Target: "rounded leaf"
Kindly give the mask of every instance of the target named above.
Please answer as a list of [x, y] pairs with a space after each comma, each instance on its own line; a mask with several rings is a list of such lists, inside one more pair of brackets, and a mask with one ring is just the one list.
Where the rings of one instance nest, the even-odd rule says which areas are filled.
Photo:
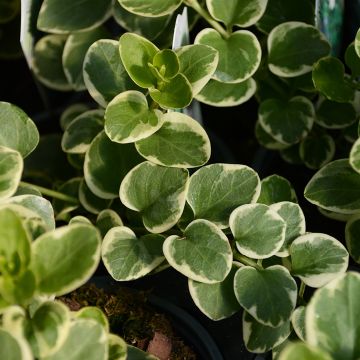
[[360, 138], [358, 138], [353, 145], [350, 152], [349, 158], [349, 162], [353, 170], [360, 174]]
[[156, 133], [145, 139], [136, 142], [136, 148], [141, 155], [148, 160], [156, 164], [171, 167], [185, 168], [198, 167], [205, 164], [209, 160], [211, 151], [210, 141], [206, 132], [200, 124], [189, 116], [181, 113], [171, 112], [163, 115], [161, 118], [162, 127]]
[[231, 83], [240, 83], [250, 78], [256, 71], [260, 65], [261, 57], [261, 47], [255, 35], [247, 30], [240, 30], [233, 33], [226, 40], [216, 30], [207, 28], [201, 31], [196, 37], [195, 44], [201, 44], [210, 46], [216, 49], [219, 54], [219, 62], [216, 70], [212, 78], [220, 82]]
[[119, 215], [113, 210], [109, 209], [105, 209], [100, 212], [97, 217], [96, 222], [96, 226], [99, 230], [103, 238], [106, 234], [111, 228], [119, 226], [123, 226], [123, 223]]
[[184, 236], [180, 237], [175, 235], [168, 237], [165, 241], [163, 247], [164, 254], [169, 264], [181, 273], [191, 279], [202, 283], [211, 284], [217, 283], [223, 281], [230, 272], [232, 265], [232, 253], [229, 241], [224, 233], [214, 224], [206, 220], [195, 220], [188, 225], [184, 232]]
[[251, 258], [258, 259], [268, 258], [276, 254], [282, 246], [285, 240], [286, 224], [282, 217], [266, 205], [262, 204], [249, 204], [240, 206], [231, 213], [229, 222], [231, 231], [234, 236], [236, 242], [236, 246], [240, 253]]
[[349, 255], [345, 247], [337, 240], [329, 235], [318, 233], [311, 233], [298, 237], [292, 244], [290, 248], [291, 261], [292, 265], [292, 274], [299, 277], [306, 285], [317, 288], [323, 286], [346, 271], [348, 266], [349, 259]]
[[305, 321], [306, 307], [304, 306], [298, 306], [294, 311], [291, 318], [292, 325], [296, 334], [301, 340], [305, 342], [306, 334], [305, 325]]
[[79, 187], [79, 200], [82, 206], [88, 211], [93, 214], [98, 214], [103, 210], [109, 207], [111, 200], [105, 199], [100, 198], [94, 194], [92, 192], [86, 184], [87, 183], [83, 180], [82, 180]]
[[354, 260], [355, 262], [360, 263], [360, 244], [359, 237], [360, 231], [359, 233], [360, 227], [360, 215], [353, 215], [346, 224], [345, 231], [346, 246], [351, 256]]
[[186, 194], [188, 187], [189, 175], [186, 169], [171, 168], [159, 166], [148, 162], [143, 162], [131, 170], [125, 177], [120, 186], [120, 199], [123, 204], [130, 209], [140, 212], [144, 225], [149, 232], [156, 233], [160, 233], [169, 229], [175, 225], [180, 218], [185, 205]]
[[126, 91], [115, 97], [107, 106], [105, 114], [105, 132], [112, 141], [119, 143], [131, 143], [148, 137], [158, 131], [163, 124], [164, 120], [162, 114], [159, 110], [150, 110], [145, 95], [137, 91]]
[[316, 347], [312, 347], [305, 343], [296, 343], [290, 344], [280, 353], [279, 360], [305, 360], [303, 359], [310, 360], [332, 360], [332, 357], [327, 353], [320, 349]]
[[30, 348], [26, 341], [21, 337], [17, 336], [6, 330], [0, 328], [0, 358], [8, 360], [33, 360], [33, 356]]
[[166, 15], [171, 13], [175, 11], [181, 4], [183, 0], [153, 0], [150, 2], [146, 0], [118, 0], [121, 6], [128, 11], [141, 16], [148, 17], [157, 17]]

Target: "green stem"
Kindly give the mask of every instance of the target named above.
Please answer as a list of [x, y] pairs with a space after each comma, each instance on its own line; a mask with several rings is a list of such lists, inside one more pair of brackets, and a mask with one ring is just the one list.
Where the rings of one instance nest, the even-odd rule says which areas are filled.
[[212, 18], [210, 14], [199, 4], [197, 0], [185, 0], [184, 2], [187, 6], [191, 7], [201, 16], [216, 30], [225, 38], [229, 38], [230, 34], [216, 21]]
[[259, 270], [261, 270], [263, 269], [262, 265], [259, 264], [255, 261], [247, 257], [236, 252], [233, 253], [234, 259], [238, 261], [244, 265], [250, 266], [255, 268]]
[[300, 285], [299, 292], [299, 298], [303, 300], [305, 290], [306, 286], [304, 282], [302, 280]]
[[42, 193], [42, 194], [50, 197], [68, 202], [74, 204], [79, 204], [78, 199], [75, 198], [71, 196], [61, 193], [57, 191], [40, 186], [25, 182], [21, 181], [20, 184], [26, 186], [30, 186], [36, 189]]

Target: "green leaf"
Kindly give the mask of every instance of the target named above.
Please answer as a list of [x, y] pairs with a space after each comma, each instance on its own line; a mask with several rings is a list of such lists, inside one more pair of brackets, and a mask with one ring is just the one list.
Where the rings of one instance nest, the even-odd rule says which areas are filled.
[[128, 31], [132, 32], [145, 37], [150, 40], [156, 39], [164, 30], [169, 23], [171, 19], [171, 14], [157, 17], [146, 17], [134, 14], [126, 10], [122, 7], [118, 1], [115, 1], [113, 8], [113, 15], [116, 22], [122, 27]]
[[112, 199], [117, 198], [120, 184], [125, 175], [136, 165], [141, 161], [141, 157], [138, 154], [133, 144], [120, 144], [112, 142], [103, 131], [102, 132], [95, 137], [86, 153], [84, 167], [84, 175], [86, 183], [92, 192], [99, 197], [105, 199]]
[[283, 150], [288, 148], [289, 146], [279, 142], [276, 140], [269, 134], [265, 131], [261, 124], [259, 120], [257, 120], [255, 126], [255, 134], [256, 138], [260, 145], [267, 149], [272, 150]]
[[47, 301], [39, 306], [27, 324], [27, 337], [32, 348], [34, 355], [38, 358], [46, 357], [56, 352], [64, 342], [68, 334], [70, 326], [70, 311], [62, 302]]
[[264, 353], [279, 345], [289, 337], [291, 330], [290, 321], [286, 322], [282, 325], [277, 328], [266, 326], [259, 323], [250, 315], [244, 311], [243, 316], [243, 337], [246, 348], [250, 351], [254, 353]]
[[3, 207], [0, 211], [0, 271], [2, 274], [17, 275], [28, 267], [31, 259], [30, 238], [19, 216], [12, 210]]
[[290, 164], [299, 165], [303, 164], [299, 154], [299, 144], [296, 144], [281, 150], [280, 153], [281, 158], [286, 162]]
[[355, 39], [355, 44], [354, 42], [355, 48], [356, 54], [357, 54], [359, 58], [360, 56], [360, 32], [358, 29]]
[[315, 111], [313, 105], [310, 100], [301, 96], [296, 96], [287, 102], [276, 99], [268, 99], [261, 103], [259, 109], [259, 121], [263, 129], [273, 137], [277, 141], [286, 145], [291, 145], [297, 143], [302, 139], [306, 137], [313, 125], [315, 115]]
[[201, 168], [191, 176], [187, 198], [196, 218], [201, 219], [206, 219], [214, 223], [221, 228], [227, 228], [229, 225], [229, 217], [232, 211], [239, 206], [249, 203], [256, 202], [260, 191], [260, 180], [256, 172], [250, 168], [244, 165], [216, 164], [212, 164]]
[[229, 241], [224, 233], [214, 224], [206, 220], [199, 219], [192, 222], [188, 225], [184, 232], [184, 237], [174, 235], [167, 238], [164, 243], [163, 248], [164, 254], [169, 264], [181, 273], [193, 280], [204, 283], [211, 284], [217, 283], [223, 281], [227, 276], [231, 270], [232, 264], [232, 253]]
[[23, 158], [27, 157], [36, 147], [39, 141], [39, 134], [35, 124], [27, 115], [26, 113], [16, 106], [6, 102], [0, 102], [0, 127], [2, 130], [0, 134], [0, 146], [3, 146], [19, 151]]
[[330, 51], [330, 46], [324, 35], [314, 26], [299, 22], [292, 21], [283, 23], [273, 28], [268, 37], [267, 44], [269, 53], [268, 64], [270, 71], [276, 75], [283, 77], [295, 77], [310, 72], [314, 63], [321, 58], [328, 55]]
[[180, 66], [179, 71], [187, 78], [191, 85], [193, 96], [197, 95], [209, 81], [216, 70], [220, 56], [215, 48], [205, 45], [197, 44], [195, 45], [190, 45], [184, 46], [175, 51], [179, 58]]
[[296, 343], [294, 344], [290, 344], [284, 349], [279, 358], [279, 360], [332, 360], [333, 358], [327, 353], [316, 347], [312, 347], [305, 343]]
[[315, 121], [321, 126], [328, 129], [341, 129], [349, 126], [356, 121], [357, 117], [356, 111], [354, 105], [350, 103], [340, 103], [325, 99], [321, 101], [316, 111], [316, 116]]
[[63, 131], [65, 131], [67, 127], [75, 118], [88, 110], [89, 110], [89, 108], [86, 104], [80, 103], [76, 103], [69, 106], [65, 109], [61, 115], [60, 120], [60, 125]]
[[14, 196], [27, 195], [31, 195], [42, 196], [41, 192], [36, 188], [30, 184], [24, 184], [20, 183], [18, 187]]
[[332, 57], [326, 57], [321, 59], [314, 65], [313, 70], [313, 81], [316, 88], [319, 91], [328, 99], [338, 102], [349, 102], [353, 100], [355, 91], [345, 79], [344, 77], [345, 73], [345, 69], [343, 63], [336, 58]]
[[213, 284], [207, 284], [189, 279], [188, 284], [191, 297], [198, 308], [208, 317], [212, 320], [218, 321], [229, 317], [240, 310], [241, 308], [235, 296], [233, 282], [234, 284], [234, 276], [239, 266], [234, 262], [231, 270], [224, 281]]
[[[360, 76], [360, 59], [356, 51], [355, 43], [353, 41], [347, 48], [345, 54], [345, 62], [347, 66], [351, 69], [351, 73], [353, 77], [357, 77]], [[359, 39], [356, 43], [357, 47], [359, 47]], [[360, 35], [359, 38], [360, 40]]]
[[349, 163], [353, 170], [360, 174], [360, 138], [358, 138], [353, 145], [349, 156]]
[[136, 347], [129, 345], [127, 347], [127, 360], [158, 360], [158, 358], [152, 355], [141, 350]]
[[179, 73], [173, 79], [166, 81], [160, 82], [156, 88], [153, 87], [149, 89], [149, 93], [152, 99], [159, 104], [162, 108], [167, 109], [179, 109], [187, 107], [190, 103], [193, 97], [191, 85], [187, 79], [183, 74]]
[[86, 152], [90, 145], [93, 139], [102, 131], [104, 124], [104, 112], [101, 110], [90, 110], [81, 114], [71, 121], [66, 128], [63, 135], [61, 145], [63, 151], [68, 153], [75, 154], [81, 154]]
[[290, 182], [286, 179], [278, 175], [272, 175], [265, 178], [261, 180], [261, 190], [260, 195], [257, 201], [259, 203], [269, 205], [280, 202], [284, 201], [288, 201], [296, 203], [297, 201], [297, 197], [294, 189]]
[[67, 39], [64, 48], [62, 58], [63, 67], [65, 75], [68, 81], [72, 86], [74, 90], [79, 91], [86, 89], [83, 76], [83, 65], [85, 56], [90, 46], [97, 40], [108, 37], [110, 35], [106, 29], [102, 27], [97, 28], [86, 31], [71, 33]]
[[299, 277], [306, 285], [317, 288], [323, 286], [346, 271], [348, 266], [349, 259], [349, 255], [345, 247], [337, 240], [329, 235], [318, 233], [310, 233], [299, 237], [291, 244], [290, 251], [292, 266], [292, 274]]
[[77, 311], [75, 315], [77, 319], [92, 319], [99, 323], [106, 331], [108, 334], [110, 330], [109, 327], [109, 322], [107, 317], [103, 311], [99, 308], [95, 306], [86, 306]]
[[360, 225], [360, 215], [353, 215], [346, 224], [345, 231], [346, 246], [351, 256], [354, 260], [355, 262], [360, 263], [360, 244], [359, 237], [360, 231], [359, 233]]
[[282, 217], [266, 205], [262, 204], [249, 204], [240, 206], [231, 213], [229, 222], [231, 231], [234, 236], [236, 242], [236, 246], [240, 253], [251, 258], [258, 259], [268, 258], [277, 253], [281, 248], [285, 240], [286, 224]]
[[143, 88], [147, 88], [155, 86], [157, 84], [157, 80], [149, 65], [153, 63], [154, 56], [160, 51], [155, 45], [145, 38], [135, 34], [129, 33], [125, 33], [120, 37], [119, 44], [119, 49], [122, 62], [127, 72], [133, 81], [139, 86]]
[[255, 24], [262, 16], [264, 14], [267, 4], [268, 0], [231, 0], [226, 2], [226, 3], [222, 0], [206, 0], [206, 4], [212, 17], [219, 21], [223, 22], [228, 28], [230, 28], [235, 25], [241, 27], [248, 27]]
[[104, 238], [102, 246], [102, 259], [106, 268], [112, 277], [118, 281], [126, 281], [138, 279], [148, 274], [164, 261], [164, 256], [162, 251], [162, 247], [165, 237], [157, 234], [150, 234], [142, 236], [138, 238], [133, 231], [129, 228], [122, 226], [120, 227], [115, 227], [109, 230]]
[[289, 256], [289, 249], [293, 241], [301, 235], [305, 234], [306, 226], [305, 217], [300, 206], [292, 202], [284, 201], [271, 205], [270, 208], [278, 213], [283, 219], [286, 223], [285, 241], [280, 249], [276, 255], [281, 257], [285, 257]]
[[141, 155], [148, 160], [159, 165], [174, 167], [185, 168], [198, 167], [205, 164], [209, 160], [211, 151], [210, 141], [206, 132], [202, 126], [196, 121], [185, 114], [174, 112], [163, 114], [162, 118], [163, 126], [154, 134], [143, 140], [136, 142], [136, 148]]
[[280, 265], [275, 265], [262, 270], [255, 269], [249, 266], [241, 267], [235, 275], [234, 282], [234, 287], [236, 298], [245, 310], [260, 323], [265, 326], [269, 326], [275, 328], [280, 326], [289, 321], [292, 313], [295, 308], [297, 299], [297, 286], [295, 281], [286, 268]]
[[298, 306], [294, 311], [291, 319], [292, 325], [296, 334], [299, 338], [300, 340], [305, 341], [306, 336], [305, 321], [306, 307], [304, 306]]
[[111, 9], [112, 0], [96, 0], [98, 1], [86, 0], [75, 2], [75, 3], [70, 0], [66, 0], [59, 2], [56, 0], [45, 0], [41, 7], [37, 22], [38, 29], [47, 32], [60, 34], [93, 29], [105, 21], [109, 17]]
[[325, 133], [315, 133], [311, 134], [307, 137], [300, 143], [299, 152], [300, 157], [306, 166], [311, 169], [319, 169], [332, 160], [335, 154], [335, 143], [333, 137]]
[[54, 212], [50, 202], [46, 199], [42, 197], [37, 195], [33, 195], [29, 194], [30, 195], [22, 195], [14, 196], [1, 202], [4, 204], [16, 204], [30, 210], [35, 213], [38, 217], [42, 219], [47, 231], [55, 229], [55, 225]]
[[360, 175], [351, 168], [348, 159], [341, 159], [332, 162], [326, 165], [316, 173], [306, 186], [304, 194], [306, 199], [310, 202], [324, 209], [343, 214], [352, 214], [360, 212]]
[[358, 300], [360, 292], [360, 277], [358, 273], [349, 272], [316, 291], [307, 307], [306, 314], [306, 340], [309, 345], [318, 347], [328, 352], [333, 360], [347, 360], [359, 358], [360, 350], [360, 337], [359, 330], [360, 308], [358, 305]]
[[264, 14], [261, 18], [256, 25], [258, 29], [265, 33], [269, 33], [273, 28], [282, 23], [290, 21], [297, 21], [307, 23], [313, 25], [315, 17], [314, 12], [314, 5], [312, 0], [304, 0], [300, 2], [295, 1], [281, 0], [269, 0]]
[[119, 42], [114, 40], [102, 39], [93, 43], [89, 48], [85, 56], [83, 64], [83, 78], [87, 89], [94, 100], [103, 107], [106, 107], [109, 102], [117, 95], [127, 90], [135, 90], [137, 87], [130, 78], [125, 69], [119, 54]]
[[120, 189], [120, 199], [123, 204], [130, 209], [135, 211], [140, 212], [145, 228], [152, 233], [160, 233], [168, 230], [175, 225], [180, 218], [185, 204], [186, 194], [188, 187], [189, 175], [187, 169], [170, 168], [159, 166], [146, 161], [138, 165], [127, 174], [121, 184]]
[[103, 326], [93, 319], [78, 319], [71, 324], [66, 340], [58, 351], [52, 355], [48, 356], [43, 360], [85, 360], [83, 359], [92, 360], [106, 360], [108, 353], [108, 347], [106, 331]]
[[131, 143], [148, 137], [160, 129], [163, 123], [162, 111], [149, 109], [147, 99], [143, 93], [136, 91], [126, 91], [115, 97], [107, 106], [105, 116], [105, 132], [112, 141], [119, 143]]
[[1, 175], [0, 180], [0, 199], [5, 199], [10, 197], [15, 193], [17, 189], [22, 176], [23, 168], [23, 160], [19, 152], [3, 146], [0, 146], [0, 171]]
[[10, 332], [0, 328], [0, 358], [8, 360], [34, 360], [30, 349], [26, 341], [22, 338], [12, 334]]
[[162, 79], [171, 79], [175, 77], [179, 72], [180, 68], [180, 64], [179, 59], [176, 53], [172, 50], [168, 49], [165, 49], [160, 51], [154, 56], [152, 65], [153, 65], [158, 73]]
[[147, 0], [118, 0], [121, 6], [124, 7], [128, 11], [141, 16], [148, 17], [157, 17], [169, 14], [176, 10], [182, 2], [182, 0], [153, 0], [150, 2]]
[[260, 65], [261, 55], [261, 47], [255, 35], [247, 30], [240, 30], [231, 34], [229, 38], [225, 39], [214, 29], [207, 28], [201, 31], [196, 37], [195, 44], [201, 44], [210, 46], [216, 49], [219, 54], [219, 61], [217, 69], [213, 75], [213, 79], [221, 82], [230, 83], [240, 83], [250, 78], [256, 71]]
[[75, 216], [70, 219], [68, 224], [70, 225], [75, 224], [79, 224], [77, 223], [83, 224], [92, 225], [91, 221], [87, 218], [83, 216], [79, 215]]
[[100, 235], [96, 229], [92, 226], [81, 224], [76, 224], [59, 228], [43, 235], [34, 242], [32, 247], [33, 255], [33, 268], [37, 278], [39, 292], [43, 294], [51, 294], [62, 295], [72, 291], [86, 282], [95, 271], [100, 261]]
[[256, 83], [251, 77], [243, 82], [234, 84], [224, 83], [211, 79], [205, 86], [195, 97], [198, 101], [212, 106], [221, 107], [225, 107], [236, 106], [246, 102], [255, 94], [256, 90]]
[[109, 346], [109, 359], [107, 360], [127, 360], [127, 345], [123, 339], [118, 336], [113, 334], [109, 334], [108, 336]]
[[93, 214], [98, 214], [103, 210], [109, 207], [111, 200], [105, 199], [100, 198], [94, 194], [92, 192], [86, 184], [87, 183], [83, 180], [82, 179], [79, 189], [79, 200], [82, 206], [89, 212]]
[[109, 209], [105, 209], [98, 214], [96, 221], [96, 226], [99, 230], [102, 236], [103, 238], [111, 228], [119, 226], [123, 226], [123, 223], [119, 215], [113, 210]]

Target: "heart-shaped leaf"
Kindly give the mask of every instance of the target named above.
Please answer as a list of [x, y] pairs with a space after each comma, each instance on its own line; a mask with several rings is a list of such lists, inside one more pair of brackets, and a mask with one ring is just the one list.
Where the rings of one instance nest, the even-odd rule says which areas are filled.
[[223, 83], [215, 80], [211, 79], [200, 92], [194, 97], [201, 102], [212, 106], [221, 107], [225, 107], [236, 106], [241, 104], [249, 100], [255, 93], [257, 88], [256, 83], [251, 77], [243, 82], [234, 84]]
[[75, 317], [78, 319], [92, 319], [99, 323], [106, 331], [108, 334], [110, 330], [109, 327], [109, 321], [107, 317], [101, 309], [95, 306], [85, 306], [80, 309], [80, 310], [76, 312]]
[[262, 16], [264, 14], [268, 1], [269, 0], [232, 0], [225, 2], [221, 0], [207, 0], [206, 3], [208, 9], [213, 18], [224, 23], [229, 29], [234, 25], [241, 27], [248, 27], [255, 24]]
[[119, 215], [113, 210], [109, 209], [105, 209], [98, 214], [96, 221], [96, 226], [99, 230], [102, 236], [103, 238], [109, 230], [114, 227], [123, 226], [123, 223]]
[[19, 152], [3, 146], [0, 146], [0, 171], [1, 175], [0, 180], [0, 199], [4, 199], [10, 197], [15, 193], [21, 179], [22, 174], [23, 170], [23, 160]]
[[303, 96], [296, 96], [287, 102], [276, 99], [269, 99], [262, 102], [259, 108], [259, 121], [263, 129], [271, 135], [274, 139], [283, 144], [290, 145], [297, 143], [307, 135], [312, 128], [315, 116], [315, 111], [312, 102]]
[[292, 274], [299, 277], [306, 285], [317, 288], [317, 287], [321, 287], [333, 279], [337, 277], [346, 271], [348, 266], [349, 255], [345, 247], [337, 240], [329, 235], [317, 233], [310, 233], [299, 237], [293, 242], [290, 248], [290, 252], [292, 264]]
[[232, 233], [235, 239], [237, 248], [243, 255], [256, 259], [262, 259], [270, 257], [278, 252], [282, 246], [285, 240], [286, 224], [282, 217], [266, 205], [262, 204], [248, 204], [240, 206], [231, 213], [229, 222]]
[[86, 53], [90, 46], [96, 41], [111, 36], [106, 29], [102, 27], [99, 27], [94, 29], [70, 34], [66, 41], [62, 56], [63, 67], [65, 75], [68, 81], [72, 86], [74, 90], [79, 91], [86, 89], [83, 76], [83, 64]]
[[240, 310], [241, 308], [235, 296], [233, 283], [234, 281], [234, 276], [239, 266], [235, 263], [233, 263], [233, 267], [227, 277], [221, 282], [210, 284], [199, 282], [189, 279], [188, 284], [191, 297], [198, 308], [208, 317], [212, 320], [221, 320], [229, 317]]
[[213, 75], [213, 78], [221, 82], [230, 83], [237, 83], [245, 81], [251, 77], [259, 67], [261, 58], [261, 47], [255, 35], [247, 30], [242, 30], [234, 32], [225, 40], [216, 30], [207, 28], [201, 31], [196, 37], [195, 44], [201, 44], [210, 46], [216, 49], [219, 54], [219, 61], [217, 69]]
[[41, 31], [60, 34], [74, 32], [82, 30], [88, 30], [97, 26], [104, 22], [110, 14], [112, 0], [99, 0], [95, 2], [91, 0], [85, 0], [75, 3], [70, 0], [63, 0], [61, 3], [56, 0], [45, 0], [42, 4], [37, 22], [37, 26]]
[[355, 262], [360, 263], [360, 244], [359, 237], [360, 231], [359, 233], [360, 227], [360, 215], [353, 215], [349, 220], [346, 225], [345, 229], [345, 233], [346, 245], [349, 252], [351, 256], [354, 260]]
[[333, 138], [329, 135], [325, 133], [314, 133], [305, 138], [300, 144], [299, 149], [299, 154], [301, 159], [306, 166], [311, 169], [319, 169], [332, 160], [335, 154], [335, 142]]
[[35, 124], [27, 115], [26, 113], [16, 106], [6, 102], [0, 102], [0, 127], [2, 130], [0, 133], [0, 146], [8, 147], [19, 152], [24, 159], [35, 149], [39, 142], [39, 134]]
[[235, 275], [234, 282], [234, 288], [237, 299], [241, 305], [257, 321], [263, 325], [275, 328], [280, 326], [289, 321], [292, 313], [296, 306], [297, 294], [297, 286], [295, 281], [285, 267], [279, 265], [275, 265], [262, 270], [255, 269], [249, 266], [241, 267]]
[[305, 198], [312, 203], [324, 209], [343, 214], [354, 214], [360, 212], [360, 174], [354, 171], [350, 165], [348, 159], [340, 159], [332, 162], [326, 165], [314, 175], [307, 185], [304, 192]]
[[321, 58], [328, 55], [330, 51], [330, 46], [324, 35], [314, 26], [299, 22], [292, 21], [283, 23], [273, 28], [268, 37], [267, 43], [269, 55], [268, 60], [268, 64], [270, 71], [276, 75], [283, 77], [295, 77], [311, 71], [314, 63]]
[[104, 238], [102, 246], [102, 258], [106, 268], [114, 279], [118, 281], [124, 281], [135, 280], [148, 274], [164, 261], [164, 257], [162, 248], [165, 237], [157, 234], [149, 234], [137, 238], [134, 232], [129, 228], [123, 226], [113, 228], [108, 232]]
[[[106, 107], [109, 102], [117, 95], [127, 90], [134, 90], [138, 87], [133, 82], [127, 73], [123, 65], [119, 52], [119, 42], [114, 40], [102, 39], [93, 43], [89, 48], [85, 56], [83, 64], [83, 76], [86, 87], [93, 99], [102, 106]], [[101, 72], [99, 72], [98, 68], [101, 68]]]
[[154, 134], [141, 141], [136, 142], [136, 148], [143, 157], [152, 162], [160, 165], [183, 168], [197, 167], [203, 165], [209, 160], [211, 151], [210, 145], [210, 141], [206, 132], [201, 125], [190, 117], [184, 114], [175, 112], [171, 112], [162, 115], [163, 126]]
[[188, 186], [189, 175], [187, 169], [170, 168], [159, 166], [146, 161], [133, 168], [125, 177], [120, 186], [120, 199], [125, 206], [140, 213], [142, 217], [144, 225], [150, 232], [159, 233], [166, 231], [176, 224], [182, 213], [185, 203], [186, 194]]
[[202, 219], [206, 219], [213, 222], [221, 228], [227, 228], [229, 225], [229, 218], [232, 211], [239, 206], [256, 201], [259, 195], [260, 187], [260, 180], [256, 172], [247, 166], [241, 165], [219, 164], [212, 164], [201, 168], [191, 176], [187, 198], [196, 218]]
[[73, 88], [68, 82], [63, 69], [62, 60], [62, 56], [67, 37], [66, 35], [48, 35], [41, 38], [36, 44], [34, 50], [33, 70], [38, 80], [48, 87], [55, 90], [62, 91], [69, 91]]
[[157, 80], [149, 65], [153, 63], [153, 57], [160, 51], [152, 42], [141, 36], [131, 33], [125, 33], [120, 37], [119, 44], [119, 49], [122, 62], [127, 72], [133, 81], [139, 86], [143, 88], [149, 88], [154, 86], [157, 84]]
[[351, 272], [342, 276], [315, 292], [310, 301], [307, 307], [306, 314], [306, 340], [309, 345], [315, 346], [328, 352], [333, 360], [350, 360], [358, 357], [360, 353], [360, 335], [359, 330], [360, 308], [358, 305], [358, 301], [360, 294], [360, 277], [358, 273]]
[[148, 137], [160, 129], [163, 123], [162, 113], [158, 110], [150, 110], [145, 95], [137, 91], [127, 91], [120, 94], [113, 99], [106, 108], [105, 117], [105, 131], [111, 140], [118, 143], [131, 143]]
[[86, 152], [90, 145], [93, 139], [103, 130], [104, 122], [104, 112], [101, 110], [90, 110], [85, 112], [78, 116], [68, 124], [62, 138], [61, 146], [64, 152], [75, 154], [81, 154]]
[[176, 10], [182, 2], [182, 0], [153, 0], [150, 2], [147, 0], [118, 0], [121, 6], [125, 8], [126, 10], [135, 14], [140, 15], [146, 17], [157, 17], [169, 14]]
[[[39, 237], [32, 245], [32, 251], [33, 257], [32, 266], [36, 276], [38, 289], [40, 293], [62, 295], [74, 290], [86, 282], [92, 275], [98, 266], [100, 259], [100, 250], [101, 242], [100, 235], [95, 227], [83, 224], [75, 224], [69, 226], [58, 228]], [[72, 249], [70, 253], [68, 249]]]
[[277, 203], [284, 201], [288, 201], [296, 203], [297, 201], [297, 197], [294, 189], [290, 182], [286, 179], [278, 175], [272, 175], [265, 178], [261, 180], [261, 190], [260, 195], [257, 201], [259, 203], [269, 205]]
[[206, 220], [195, 220], [186, 227], [183, 238], [175, 235], [167, 238], [164, 243], [163, 250], [165, 256], [170, 265], [183, 274], [191, 279], [202, 283], [211, 284], [217, 283], [222, 281], [226, 278], [230, 271], [232, 266], [232, 253], [229, 241], [224, 233], [214, 224]]
[[193, 96], [197, 95], [209, 81], [214, 73], [218, 64], [219, 58], [218, 52], [212, 47], [199, 44], [189, 45], [179, 48], [176, 52], [179, 59], [180, 65], [179, 71], [187, 78], [191, 85]]
[[270, 208], [278, 213], [283, 219], [286, 223], [285, 239], [284, 243], [276, 255], [281, 257], [285, 257], [289, 256], [289, 249], [293, 241], [301, 235], [305, 234], [306, 228], [305, 217], [300, 206], [292, 202], [284, 201], [271, 205]]
[[85, 157], [84, 170], [84, 176], [86, 183], [92, 192], [99, 197], [105, 199], [113, 199], [118, 197], [118, 192], [121, 181], [128, 172], [131, 169], [141, 161], [141, 158], [138, 154], [133, 144], [120, 144], [112, 142], [106, 135], [104, 131], [97, 135], [90, 145]]
[[336, 58], [332, 57], [326, 57], [319, 60], [314, 66], [312, 75], [314, 84], [317, 90], [321, 92], [327, 99], [339, 102], [349, 102], [353, 100], [355, 91], [346, 81], [344, 77], [345, 73], [345, 69], [343, 63]]
[[277, 328], [272, 327], [263, 325], [257, 322], [251, 315], [244, 311], [243, 316], [243, 338], [246, 348], [250, 351], [254, 353], [264, 353], [270, 350], [284, 342], [289, 336], [291, 332], [291, 328], [290, 321], [286, 322], [282, 325]]

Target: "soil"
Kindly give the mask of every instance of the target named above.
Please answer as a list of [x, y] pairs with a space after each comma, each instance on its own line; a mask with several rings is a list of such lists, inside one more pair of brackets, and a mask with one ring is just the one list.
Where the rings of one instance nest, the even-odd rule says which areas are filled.
[[134, 291], [133, 289], [121, 288], [111, 293], [106, 292], [102, 289], [97, 288], [93, 283], [82, 287], [71, 294], [58, 298], [64, 303], [73, 311], [77, 311], [83, 307], [88, 306], [97, 306], [108, 316], [111, 332], [119, 335], [128, 343], [156, 356], [161, 360], [196, 360], [198, 357], [192, 348], [183, 341], [176, 333], [171, 324], [171, 318], [164, 314], [160, 313], [149, 304], [147, 299], [150, 292], [140, 291]]

